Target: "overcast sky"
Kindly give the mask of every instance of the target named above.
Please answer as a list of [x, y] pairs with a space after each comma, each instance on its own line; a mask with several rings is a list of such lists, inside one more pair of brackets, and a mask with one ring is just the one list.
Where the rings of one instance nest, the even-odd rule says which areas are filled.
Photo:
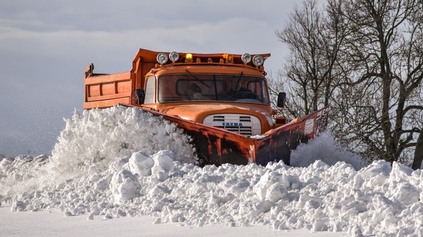
[[65, 124], [62, 118], [71, 118], [74, 110], [82, 111], [83, 95], [83, 73], [87, 65], [93, 61], [96, 72], [112, 73], [130, 70], [132, 61], [139, 48], [144, 48], [159, 51], [170, 51], [208, 53], [226, 52], [231, 53], [272, 53], [265, 65], [268, 71], [274, 74], [281, 69], [287, 54], [287, 47], [277, 39], [275, 32], [281, 30], [288, 20], [288, 15], [300, 1], [290, 0], [214, 0], [206, 1], [190, 0], [164, 1], [130, 0], [126, 1], [80, 0], [67, 1], [55, 0], [0, 0], [0, 154], [11, 156], [22, 154], [49, 154]]

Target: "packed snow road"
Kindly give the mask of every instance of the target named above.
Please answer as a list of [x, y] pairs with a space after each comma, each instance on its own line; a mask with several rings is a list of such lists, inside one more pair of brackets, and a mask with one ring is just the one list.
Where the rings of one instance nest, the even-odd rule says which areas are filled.
[[0, 158], [0, 204], [17, 211], [59, 210], [68, 216], [86, 215], [88, 219], [102, 218], [107, 219], [145, 215], [153, 216], [155, 223], [177, 223], [181, 225], [199, 227], [212, 224], [219, 224], [233, 227], [264, 226], [277, 230], [305, 229], [313, 231], [347, 232], [351, 235], [422, 236], [423, 232], [423, 174], [420, 170], [414, 171], [398, 163], [390, 164], [380, 160], [364, 167], [360, 158], [339, 148], [329, 134], [323, 134], [308, 144], [300, 146], [292, 155], [292, 164], [297, 167], [288, 167], [282, 163], [270, 164], [265, 167], [254, 165], [240, 166], [228, 165], [199, 167], [195, 165], [195, 156], [188, 139], [172, 124], [135, 109], [115, 107], [110, 109], [86, 111], [81, 114], [75, 112], [73, 118], [66, 121], [66, 127], [61, 134], [51, 156]]

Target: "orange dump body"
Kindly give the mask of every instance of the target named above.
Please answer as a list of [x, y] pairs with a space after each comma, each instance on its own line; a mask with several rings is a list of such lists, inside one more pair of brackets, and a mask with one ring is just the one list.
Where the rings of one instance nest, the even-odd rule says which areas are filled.
[[246, 164], [250, 162], [265, 164], [269, 162], [282, 160], [289, 164], [290, 151], [296, 147], [300, 140], [305, 141], [313, 137], [316, 131], [321, 112], [313, 114], [294, 123], [284, 124], [274, 122], [273, 116], [274, 112], [270, 105], [267, 82], [263, 65], [264, 61], [270, 54], [247, 55], [231, 54], [204, 54], [167, 52], [163, 53], [140, 49], [133, 61], [131, 70], [127, 72], [111, 74], [97, 74], [93, 72], [94, 68], [93, 63], [87, 67], [84, 80], [85, 92], [84, 109], [103, 108], [119, 105], [132, 106], [162, 117], [175, 123], [193, 138], [197, 153], [203, 164], [214, 164], [218, 165], [223, 163]]

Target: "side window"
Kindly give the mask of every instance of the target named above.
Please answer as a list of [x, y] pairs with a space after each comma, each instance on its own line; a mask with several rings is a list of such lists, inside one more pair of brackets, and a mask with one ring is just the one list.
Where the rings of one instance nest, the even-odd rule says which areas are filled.
[[144, 102], [145, 104], [154, 103], [155, 84], [155, 78], [153, 77], [149, 77], [147, 80], [146, 84], [145, 93], [145, 98]]

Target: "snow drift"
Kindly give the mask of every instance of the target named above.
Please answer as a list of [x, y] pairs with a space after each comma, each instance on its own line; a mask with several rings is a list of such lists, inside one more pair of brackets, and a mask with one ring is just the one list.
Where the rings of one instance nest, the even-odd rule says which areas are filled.
[[301, 167], [289, 167], [281, 163], [270, 164], [265, 167], [252, 164], [245, 166], [228, 165], [199, 167], [195, 165], [195, 156], [188, 139], [172, 124], [134, 109], [115, 107], [110, 109], [85, 111], [81, 114], [75, 112], [72, 120], [66, 120], [66, 127], [60, 136], [51, 156], [0, 158], [0, 203], [11, 207], [12, 211], [34, 211], [58, 209], [68, 215], [87, 215], [88, 220], [100, 216], [105, 219], [140, 215], [150, 215], [155, 217], [155, 223], [177, 222], [183, 225], [200, 226], [215, 223], [231, 226], [265, 225], [275, 229], [306, 229], [314, 231], [347, 231], [352, 235], [383, 235], [390, 236], [423, 235], [422, 170], [414, 171], [398, 163], [390, 164], [379, 160], [363, 168], [359, 158], [339, 148], [329, 134], [324, 134], [308, 144], [300, 146], [293, 154], [293, 163]]

